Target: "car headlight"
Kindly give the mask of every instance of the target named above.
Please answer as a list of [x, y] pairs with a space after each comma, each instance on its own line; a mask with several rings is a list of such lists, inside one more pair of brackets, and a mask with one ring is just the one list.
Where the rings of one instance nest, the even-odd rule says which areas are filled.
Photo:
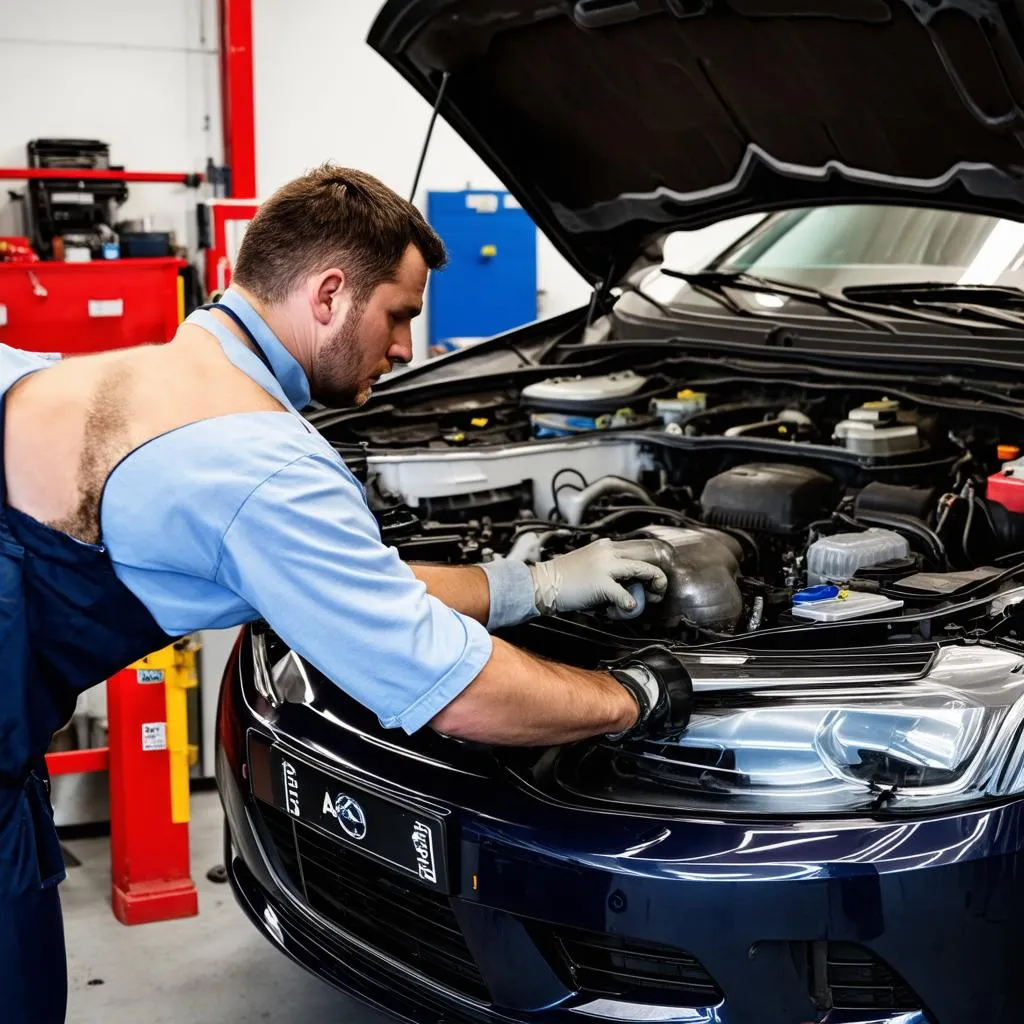
[[[919, 671], [901, 679], [896, 671], [852, 672], [838, 660], [834, 673], [828, 673], [826, 654], [804, 654], [816, 670], [780, 672], [769, 657], [753, 655], [690, 656], [699, 708], [684, 735], [670, 741], [649, 741], [624, 747], [601, 745], [563, 762], [557, 773], [562, 786], [592, 796], [725, 812], [786, 814], [845, 813], [866, 810], [906, 811], [945, 807], [1024, 792], [1024, 659], [1007, 650], [978, 645], [935, 648]], [[702, 685], [701, 668], [715, 666], [717, 678]]]
[[275, 707], [285, 703], [311, 704], [315, 696], [305, 665], [297, 654], [285, 646], [276, 636], [261, 628], [253, 628], [251, 632], [252, 656], [252, 680], [257, 693]]

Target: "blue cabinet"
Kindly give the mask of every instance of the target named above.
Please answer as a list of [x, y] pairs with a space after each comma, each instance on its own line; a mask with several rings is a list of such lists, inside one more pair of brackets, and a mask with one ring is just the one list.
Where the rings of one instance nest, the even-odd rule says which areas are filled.
[[486, 338], [537, 319], [537, 234], [534, 224], [511, 195], [502, 191], [473, 190], [456, 192], [428, 192], [427, 219], [442, 238], [449, 252], [449, 262], [445, 270], [431, 274], [428, 298], [429, 343], [433, 350], [448, 350], [469, 339]]

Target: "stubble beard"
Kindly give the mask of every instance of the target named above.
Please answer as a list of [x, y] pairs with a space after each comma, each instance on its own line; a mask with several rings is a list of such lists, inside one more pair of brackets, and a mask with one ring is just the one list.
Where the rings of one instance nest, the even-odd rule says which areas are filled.
[[359, 354], [358, 349], [358, 335], [367, 303], [363, 302], [354, 303], [338, 332], [323, 345], [312, 368], [311, 393], [316, 400], [330, 407], [359, 407], [370, 398], [370, 388], [365, 382], [358, 379]]

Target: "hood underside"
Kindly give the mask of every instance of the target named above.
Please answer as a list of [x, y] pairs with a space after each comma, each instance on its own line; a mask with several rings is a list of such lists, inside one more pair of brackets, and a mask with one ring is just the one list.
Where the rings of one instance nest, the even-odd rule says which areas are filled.
[[854, 201], [949, 207], [1020, 219], [1024, 208], [1024, 23], [1016, 0], [579, 0], [391, 0], [377, 18], [368, 40], [433, 104], [444, 88], [440, 112], [484, 159], [569, 260], [591, 280], [615, 280], [654, 239], [675, 228], [693, 228], [754, 210]]

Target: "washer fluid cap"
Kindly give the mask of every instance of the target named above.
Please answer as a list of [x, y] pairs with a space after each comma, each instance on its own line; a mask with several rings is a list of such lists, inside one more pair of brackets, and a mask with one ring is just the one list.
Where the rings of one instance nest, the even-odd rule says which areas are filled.
[[793, 604], [806, 604], [826, 600], [836, 599], [839, 595], [840, 591], [838, 587], [833, 585], [818, 585], [807, 588], [793, 595]]

